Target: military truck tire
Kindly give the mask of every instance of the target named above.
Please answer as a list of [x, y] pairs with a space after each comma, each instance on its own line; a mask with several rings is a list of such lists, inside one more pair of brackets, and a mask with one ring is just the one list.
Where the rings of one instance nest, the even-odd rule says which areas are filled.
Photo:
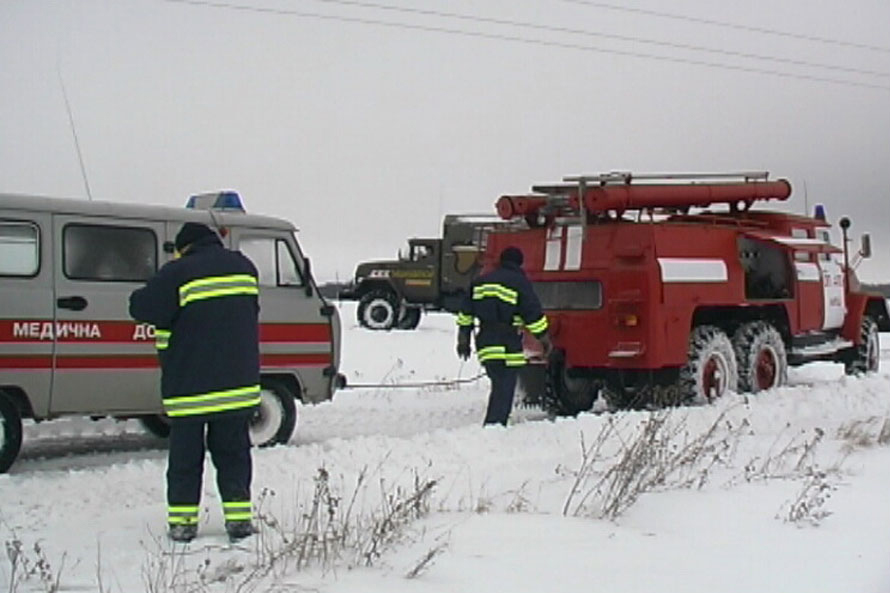
[[10, 468], [20, 451], [22, 443], [22, 424], [21, 413], [13, 400], [4, 392], [0, 390], [0, 473], [4, 473]]
[[372, 290], [361, 297], [357, 310], [358, 321], [361, 326], [373, 330], [390, 330], [397, 324], [399, 311], [397, 298], [392, 292], [384, 290]]
[[170, 422], [166, 415], [157, 414], [159, 415], [148, 415], [139, 417], [140, 424], [151, 434], [157, 437], [166, 439], [169, 438], [170, 432]]
[[732, 344], [728, 336], [716, 326], [703, 325], [695, 328], [690, 336], [687, 363], [680, 369], [678, 403], [709, 403], [731, 391], [736, 391], [738, 384], [738, 367]]
[[407, 330], [412, 330], [417, 328], [421, 319], [422, 312], [421, 307], [407, 306], [402, 309], [404, 309], [397, 325], [398, 329]]
[[787, 379], [787, 359], [785, 346], [782, 337], [773, 325], [765, 321], [755, 321], [744, 324], [737, 329], [732, 338], [738, 367], [738, 388], [740, 392], [749, 392], [753, 393], [783, 385]]
[[846, 350], [846, 356], [844, 361], [846, 375], [859, 375], [878, 371], [880, 364], [880, 342], [878, 325], [872, 317], [865, 315], [862, 320], [860, 326], [861, 343]]
[[260, 404], [250, 421], [250, 434], [251, 442], [254, 446], [265, 447], [287, 443], [295, 430], [297, 419], [295, 396], [288, 388], [278, 381], [264, 380], [262, 384]]

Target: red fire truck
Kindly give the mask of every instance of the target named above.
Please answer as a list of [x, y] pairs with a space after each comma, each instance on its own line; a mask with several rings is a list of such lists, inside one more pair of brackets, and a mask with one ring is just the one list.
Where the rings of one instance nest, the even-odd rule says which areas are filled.
[[658, 406], [710, 401], [729, 391], [755, 392], [784, 384], [788, 366], [821, 359], [843, 363], [850, 374], [877, 371], [879, 359], [879, 331], [890, 331], [887, 303], [880, 295], [862, 292], [853, 270], [861, 258], [870, 256], [870, 241], [866, 234], [857, 253], [847, 253], [849, 219], [840, 220], [844, 249], [831, 245], [824, 210], [812, 217], [751, 207], [757, 202], [788, 200], [792, 192], [788, 180], [769, 180], [767, 173], [638, 175], [623, 172], [565, 178], [561, 184], [533, 186], [530, 195], [503, 195], [496, 204], [499, 215], [514, 223], [490, 235], [486, 257], [490, 265], [503, 248], [513, 245], [524, 250], [526, 270], [548, 315], [555, 349], [550, 359], [531, 366], [521, 379], [527, 393], [540, 394], [546, 405], [563, 414], [589, 410], [600, 395], [610, 407]]

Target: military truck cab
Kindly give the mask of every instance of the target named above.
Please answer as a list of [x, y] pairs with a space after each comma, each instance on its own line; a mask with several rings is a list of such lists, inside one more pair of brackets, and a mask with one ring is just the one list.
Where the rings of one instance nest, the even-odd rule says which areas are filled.
[[358, 264], [352, 284], [340, 294], [340, 299], [358, 299], [357, 318], [360, 325], [372, 330], [415, 329], [419, 323], [423, 311], [456, 311], [471, 280], [480, 268], [480, 258], [485, 246], [485, 238], [490, 230], [504, 223], [490, 215], [447, 215], [444, 220], [442, 238], [413, 238], [408, 240], [408, 249], [397, 260], [365, 262]]
[[251, 423], [251, 439], [258, 445], [288, 442], [297, 423], [296, 399], [308, 404], [328, 400], [344, 380], [338, 372], [340, 357], [340, 324], [336, 308], [326, 302], [316, 288], [309, 262], [297, 238], [295, 226], [285, 220], [245, 213], [233, 191], [193, 197], [191, 209], [0, 194], [0, 299], [4, 304], [0, 319], [0, 472], [8, 469], [20, 450], [23, 418], [41, 421], [66, 416], [137, 418], [151, 431], [164, 437], [169, 429], [161, 408], [160, 375], [154, 344], [154, 327], [133, 321], [128, 314], [129, 296], [173, 256], [172, 240], [186, 221], [201, 222], [217, 230], [225, 245], [246, 254], [259, 270], [262, 404]]

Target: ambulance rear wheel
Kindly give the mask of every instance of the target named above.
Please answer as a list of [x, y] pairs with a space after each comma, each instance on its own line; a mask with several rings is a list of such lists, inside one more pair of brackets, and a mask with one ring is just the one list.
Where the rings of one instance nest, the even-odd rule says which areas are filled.
[[296, 426], [297, 416], [295, 397], [291, 390], [278, 381], [266, 380], [262, 382], [260, 403], [250, 420], [249, 428], [251, 443], [255, 446], [264, 447], [287, 443], [293, 434]]
[[22, 442], [22, 421], [20, 412], [14, 401], [4, 392], [0, 390], [0, 473], [5, 473], [11, 466], [20, 451]]
[[167, 415], [151, 415], [141, 416], [139, 419], [140, 424], [151, 434], [160, 438], [168, 438], [170, 434], [170, 423]]
[[358, 323], [367, 329], [378, 330], [390, 330], [397, 324], [399, 310], [397, 298], [391, 291], [383, 290], [372, 290], [360, 298], [357, 310]]
[[716, 326], [704, 325], [695, 328], [690, 336], [687, 363], [680, 369], [678, 403], [709, 403], [731, 391], [736, 391], [738, 384], [738, 369], [734, 349], [728, 336]]
[[744, 324], [737, 329], [732, 339], [738, 366], [738, 388], [740, 392], [749, 392], [754, 393], [779, 386], [787, 381], [787, 360], [785, 346], [781, 336], [773, 325], [764, 321], [755, 321]]

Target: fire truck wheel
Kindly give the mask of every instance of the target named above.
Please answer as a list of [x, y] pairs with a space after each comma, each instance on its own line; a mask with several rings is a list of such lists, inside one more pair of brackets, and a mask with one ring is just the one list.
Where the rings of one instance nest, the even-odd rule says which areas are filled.
[[170, 426], [169, 419], [164, 415], [148, 415], [139, 417], [139, 420], [142, 426], [151, 434], [160, 438], [168, 438], [170, 433]]
[[384, 290], [373, 290], [361, 297], [357, 310], [358, 321], [362, 327], [374, 330], [391, 330], [397, 323], [399, 307], [396, 297], [392, 292]]
[[725, 333], [716, 326], [703, 325], [695, 328], [691, 335], [687, 362], [680, 372], [679, 382], [681, 403], [709, 403], [722, 396], [726, 393], [737, 389], [738, 377], [737, 364], [731, 341]]
[[860, 325], [860, 344], [848, 349], [845, 361], [845, 373], [851, 375], [858, 375], [878, 371], [880, 360], [880, 341], [877, 324], [872, 317], [864, 316]]
[[588, 377], [574, 377], [560, 364], [553, 379], [557, 393], [558, 404], [562, 414], [575, 416], [580, 413], [591, 410], [600, 392], [600, 384]]
[[744, 324], [737, 329], [732, 339], [738, 366], [738, 388], [740, 392], [749, 392], [754, 393], [782, 385], [787, 381], [787, 360], [785, 347], [782, 337], [773, 325], [765, 321], [755, 321]]
[[296, 424], [297, 414], [294, 394], [282, 384], [276, 381], [264, 380], [262, 384], [260, 404], [250, 421], [250, 433], [251, 443], [255, 446], [264, 447], [287, 443], [293, 434]]
[[0, 473], [5, 473], [10, 467], [16, 458], [21, 448], [22, 440], [22, 426], [21, 413], [13, 400], [4, 392], [0, 390]]
[[398, 329], [407, 330], [411, 330], [416, 329], [420, 322], [422, 312], [420, 307], [405, 306], [397, 326]]

